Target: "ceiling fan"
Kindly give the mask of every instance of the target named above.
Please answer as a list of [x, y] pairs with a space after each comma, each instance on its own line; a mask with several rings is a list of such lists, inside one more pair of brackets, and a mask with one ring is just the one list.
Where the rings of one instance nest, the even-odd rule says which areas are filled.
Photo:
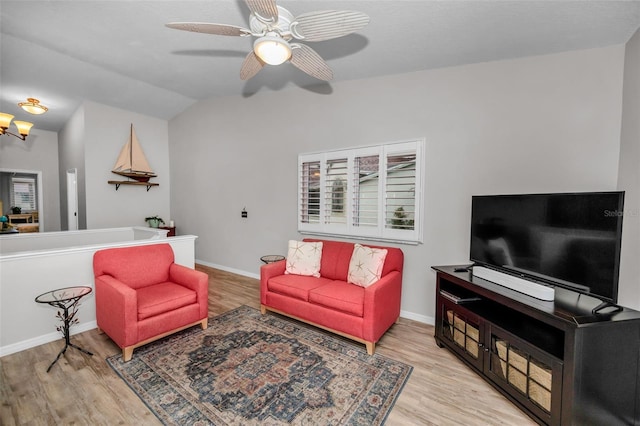
[[277, 5], [275, 0], [244, 0], [251, 12], [249, 20], [250, 29], [232, 25], [212, 23], [190, 22], [173, 22], [165, 25], [170, 28], [194, 32], [228, 36], [256, 37], [252, 51], [246, 56], [240, 71], [241, 80], [248, 80], [257, 74], [265, 64], [277, 65], [288, 61], [302, 71], [320, 80], [328, 81], [333, 78], [333, 71], [315, 50], [305, 44], [290, 41], [297, 40], [312, 42], [323, 41], [345, 36], [359, 30], [368, 24], [369, 16], [361, 12], [351, 11], [328, 10], [305, 13], [295, 17], [286, 9]]

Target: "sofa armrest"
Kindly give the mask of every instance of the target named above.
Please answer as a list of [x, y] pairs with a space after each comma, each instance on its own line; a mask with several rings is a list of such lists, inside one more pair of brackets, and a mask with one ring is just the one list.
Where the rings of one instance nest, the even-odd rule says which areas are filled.
[[279, 261], [267, 264], [261, 266], [260, 271], [260, 296], [261, 304], [265, 304], [266, 302], [267, 283], [270, 278], [284, 274], [286, 269], [286, 260], [281, 260], [283, 261]]
[[137, 341], [137, 325], [138, 321], [137, 308], [137, 295], [136, 291], [120, 281], [109, 275], [102, 275], [95, 278], [95, 296], [97, 325], [121, 347], [129, 346]]
[[196, 292], [197, 296], [197, 301], [200, 306], [199, 314], [201, 319], [208, 317], [208, 276], [206, 273], [178, 264], [174, 263], [170, 265], [169, 272], [169, 277], [170, 281], [188, 288]]
[[402, 283], [402, 274], [398, 271], [392, 271], [370, 286], [365, 288], [363, 317], [364, 319], [364, 340], [377, 341], [380, 337], [398, 318], [400, 314]]

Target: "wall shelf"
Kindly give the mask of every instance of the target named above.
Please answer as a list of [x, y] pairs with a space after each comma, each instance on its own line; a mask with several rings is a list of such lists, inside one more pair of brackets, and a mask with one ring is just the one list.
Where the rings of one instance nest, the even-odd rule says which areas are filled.
[[116, 186], [116, 191], [119, 189], [120, 185], [129, 185], [146, 186], [148, 192], [150, 188], [154, 186], [159, 186], [159, 184], [157, 183], [146, 182], [130, 181], [115, 181], [111, 180], [107, 182]]

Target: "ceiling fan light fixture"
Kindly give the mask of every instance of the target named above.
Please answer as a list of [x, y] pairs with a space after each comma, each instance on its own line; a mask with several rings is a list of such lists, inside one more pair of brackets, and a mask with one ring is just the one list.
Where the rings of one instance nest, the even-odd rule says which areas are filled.
[[38, 115], [43, 114], [49, 110], [45, 105], [41, 105], [39, 100], [35, 98], [27, 98], [27, 102], [21, 102], [17, 104], [28, 113]]
[[254, 43], [254, 52], [263, 62], [272, 65], [280, 65], [291, 58], [291, 48], [288, 42], [278, 35], [271, 35], [275, 33], [269, 33], [266, 35], [257, 39]]

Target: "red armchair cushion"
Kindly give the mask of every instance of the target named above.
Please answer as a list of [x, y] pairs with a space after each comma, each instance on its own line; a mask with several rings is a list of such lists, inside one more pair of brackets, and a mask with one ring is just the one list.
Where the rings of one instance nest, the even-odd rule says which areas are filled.
[[331, 282], [331, 280], [324, 278], [317, 278], [309, 276], [293, 275], [282, 275], [270, 279], [267, 284], [269, 291], [274, 292], [306, 301], [309, 301], [309, 291], [323, 285]]
[[135, 289], [167, 281], [169, 280], [169, 267], [174, 261], [174, 254], [170, 244], [156, 244], [152, 245], [116, 248], [102, 250], [95, 253], [94, 258], [94, 273], [96, 277], [103, 275], [109, 275]]
[[138, 320], [142, 320], [157, 315], [174, 310], [197, 302], [196, 292], [185, 287], [171, 282], [166, 282], [137, 289], [138, 311]]
[[[323, 240], [323, 248], [321, 260], [321, 269], [320, 271], [321, 277], [325, 277], [334, 280], [341, 280], [346, 282], [348, 272], [349, 264], [353, 250], [353, 244], [347, 244], [336, 241], [329, 241]], [[304, 239], [304, 241], [315, 241], [317, 240]]]
[[328, 308], [348, 313], [359, 317], [363, 317], [364, 292], [364, 288], [356, 285], [340, 281], [334, 281], [330, 283], [309, 292], [309, 302], [324, 306]]

